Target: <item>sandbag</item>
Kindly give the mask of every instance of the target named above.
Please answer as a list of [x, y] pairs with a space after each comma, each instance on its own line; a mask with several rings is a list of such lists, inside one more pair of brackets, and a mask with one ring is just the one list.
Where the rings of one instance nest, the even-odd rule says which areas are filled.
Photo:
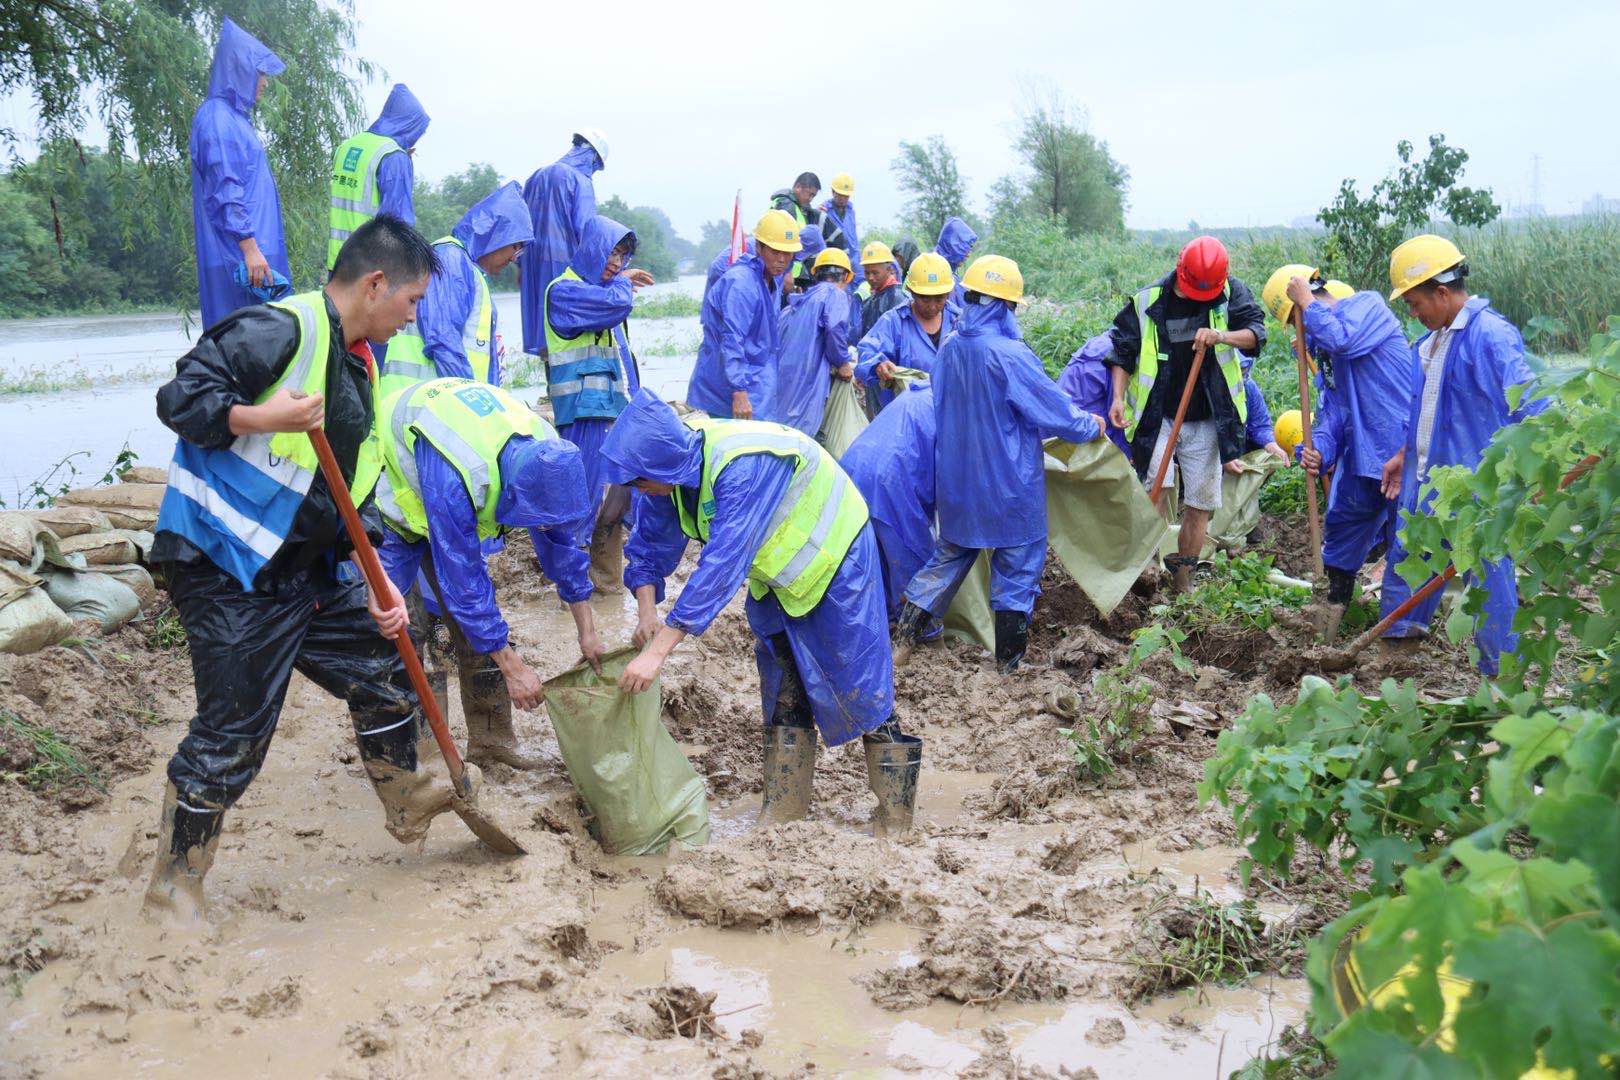
[[157, 588], [151, 575], [143, 566], [132, 564], [122, 565], [101, 565], [90, 567], [90, 571], [111, 577], [121, 582], [135, 593], [142, 609], [150, 608], [157, 600]]
[[150, 530], [154, 527], [165, 490], [165, 485], [141, 483], [124, 483], [99, 487], [83, 488], [68, 492], [56, 501], [61, 504], [92, 507], [105, 513], [114, 527], [126, 529]]
[[111, 565], [135, 563], [139, 556], [139, 550], [134, 542], [117, 531], [86, 534], [60, 541], [59, 547], [64, 554], [81, 554], [89, 565]]
[[[1208, 560], [1219, 550], [1234, 552], [1246, 546], [1248, 534], [1259, 524], [1261, 516], [1259, 501], [1260, 491], [1269, 477], [1286, 466], [1286, 462], [1263, 450], [1254, 450], [1239, 459], [1244, 464], [1244, 472], [1236, 475], [1222, 472], [1222, 505], [1211, 518], [1200, 558]], [[1177, 553], [1179, 525], [1170, 528], [1161, 546], [1161, 556]], [[1179, 510], [1172, 505], [1172, 516], [1179, 518]]]
[[[155, 543], [155, 535], [152, 531], [140, 530], [118, 529], [111, 532], [129, 541], [136, 547], [139, 562], [145, 563], [149, 558], [151, 550]], [[347, 563], [343, 565], [353, 565]]]
[[143, 466], [137, 465], [129, 468], [119, 474], [119, 479], [125, 483], [166, 485], [168, 477], [168, 471], [164, 468], [153, 466]]
[[48, 596], [38, 578], [6, 563], [0, 563], [0, 652], [18, 654], [31, 653], [62, 641], [73, 632], [73, 622]]
[[817, 439], [835, 459], [840, 457], [868, 423], [854, 380], [835, 379], [828, 396], [822, 427]]
[[49, 529], [61, 540], [87, 533], [109, 531], [114, 527], [105, 514], [91, 507], [61, 505], [29, 512], [32, 518]]
[[52, 568], [43, 572], [44, 588], [51, 601], [73, 621], [92, 619], [97, 621], [104, 632], [115, 631], [140, 614], [141, 603], [135, 591], [114, 576], [100, 573], [68, 571]]
[[32, 515], [19, 511], [0, 512], [0, 558], [25, 565], [32, 561], [36, 544], [36, 537], [43, 527]]
[[591, 832], [609, 854], [640, 855], [662, 853], [672, 840], [690, 849], [707, 843], [709, 834], [706, 786], [661, 722], [661, 697], [658, 682], [642, 694], [628, 695], [617, 689], [617, 680], [638, 651], [627, 647], [604, 656], [601, 677], [584, 663], [546, 682], [546, 704], [570, 778], [592, 815]]

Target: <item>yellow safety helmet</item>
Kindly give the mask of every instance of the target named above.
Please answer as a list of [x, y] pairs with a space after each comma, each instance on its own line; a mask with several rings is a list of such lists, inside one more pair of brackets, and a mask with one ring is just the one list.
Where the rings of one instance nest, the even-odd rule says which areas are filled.
[[1267, 311], [1280, 322], [1288, 323], [1292, 316], [1294, 305], [1287, 295], [1287, 288], [1292, 278], [1298, 276], [1312, 282], [1320, 276], [1319, 269], [1303, 264], [1287, 264], [1275, 271], [1268, 279], [1262, 291], [1262, 301]]
[[799, 224], [781, 210], [767, 210], [764, 217], [759, 219], [759, 224], [754, 226], [754, 242], [779, 251], [804, 251], [804, 244], [799, 241]]
[[812, 265], [812, 271], [818, 271], [827, 266], [835, 266], [843, 269], [846, 273], [851, 272], [851, 264], [848, 256], [843, 249], [835, 247], [829, 247], [824, 249], [815, 259]]
[[965, 272], [961, 282], [964, 289], [1014, 303], [1024, 303], [1024, 285], [1021, 272], [1016, 262], [1008, 257], [991, 254], [982, 256], [974, 261]]
[[1274, 426], [1274, 438], [1291, 461], [1294, 456], [1295, 450], [1304, 437], [1300, 410], [1292, 409], [1281, 414], [1276, 420]]
[[953, 290], [955, 283], [948, 261], [936, 252], [927, 252], [917, 256], [910, 266], [905, 282], [906, 288], [915, 295], [932, 296], [949, 294]]
[[831, 189], [834, 193], [849, 196], [853, 194], [855, 187], [852, 176], [847, 171], [834, 176], [831, 181]]
[[863, 265], [872, 264], [883, 264], [893, 262], [895, 258], [891, 249], [888, 245], [880, 241], [871, 241], [862, 248], [860, 260]]
[[1392, 253], [1390, 262], [1391, 300], [1397, 299], [1414, 286], [1433, 280], [1446, 283], [1457, 279], [1447, 274], [1464, 262], [1465, 256], [1449, 239], [1432, 234], [1423, 234], [1404, 241]]
[[1325, 291], [1336, 300], [1343, 300], [1355, 294], [1356, 290], [1345, 282], [1335, 279], [1328, 279], [1324, 285]]

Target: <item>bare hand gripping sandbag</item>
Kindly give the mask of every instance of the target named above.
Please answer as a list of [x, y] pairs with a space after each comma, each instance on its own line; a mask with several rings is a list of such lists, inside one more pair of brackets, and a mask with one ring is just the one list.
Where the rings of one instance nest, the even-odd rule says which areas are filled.
[[704, 845], [709, 837], [707, 788], [660, 720], [661, 699], [658, 682], [642, 694], [630, 695], [619, 690], [616, 682], [636, 650], [625, 648], [603, 656], [601, 677], [583, 664], [546, 682], [546, 704], [569, 775], [593, 817], [591, 831], [609, 854], [640, 855], [662, 853], [672, 840], [689, 849]]

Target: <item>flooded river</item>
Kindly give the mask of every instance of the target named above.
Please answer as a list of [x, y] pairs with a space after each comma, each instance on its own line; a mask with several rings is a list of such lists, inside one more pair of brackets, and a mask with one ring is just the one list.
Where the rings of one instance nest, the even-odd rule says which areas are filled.
[[[0, 320], [0, 388], [0, 442], [0, 505], [24, 502], [33, 484], [56, 473], [45, 485], [53, 490], [74, 477], [82, 484], [100, 479], [126, 444], [145, 464], [167, 465], [174, 436], [155, 419], [153, 395], [200, 331], [194, 320], [172, 313]], [[631, 328], [644, 380], [650, 388], [671, 399], [683, 396], [701, 334], [697, 317], [634, 320]], [[502, 294], [495, 298], [502, 335], [508, 345], [507, 368], [513, 371], [520, 324], [518, 295]], [[673, 294], [701, 295], [701, 274], [643, 290], [647, 298]], [[526, 401], [535, 398], [536, 374], [513, 387]]]

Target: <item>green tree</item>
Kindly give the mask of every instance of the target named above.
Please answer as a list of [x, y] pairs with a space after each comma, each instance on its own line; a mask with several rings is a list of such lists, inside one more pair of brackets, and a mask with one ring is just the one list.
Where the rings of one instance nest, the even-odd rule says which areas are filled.
[[728, 219], [721, 218], [703, 222], [698, 245], [698, 259], [701, 264], [705, 264], [718, 252], [729, 247], [731, 240], [731, 224]]
[[1020, 112], [1018, 133], [1014, 146], [1028, 170], [1024, 177], [1004, 180], [991, 193], [996, 215], [1004, 219], [1011, 213], [1036, 213], [1059, 221], [1070, 235], [1093, 233], [1118, 234], [1123, 233], [1125, 198], [1130, 172], [1112, 158], [1107, 145], [1086, 130], [1086, 110], [1056, 90], [1041, 93], [1030, 92]]
[[1481, 226], [1493, 220], [1501, 213], [1489, 189], [1457, 186], [1469, 156], [1463, 149], [1447, 145], [1443, 134], [1430, 135], [1428, 155], [1414, 162], [1414, 145], [1405, 139], [1396, 144], [1400, 167], [1372, 187], [1370, 194], [1363, 198], [1354, 179], [1344, 179], [1334, 201], [1316, 216], [1330, 233], [1324, 248], [1325, 261], [1357, 288], [1381, 288], [1386, 277], [1390, 252], [1411, 232], [1430, 223], [1437, 214], [1460, 226]]
[[637, 247], [633, 265], [646, 270], [660, 281], [674, 279], [676, 270], [676, 257], [671, 250], [671, 233], [666, 231], [667, 216], [655, 208], [629, 206], [616, 194], [598, 207], [598, 213], [633, 229], [637, 237]]
[[922, 142], [900, 141], [899, 152], [891, 163], [891, 170], [905, 195], [904, 224], [918, 235], [929, 238], [937, 237], [946, 219], [951, 216], [966, 216], [966, 193], [954, 153], [941, 135], [935, 135]]

